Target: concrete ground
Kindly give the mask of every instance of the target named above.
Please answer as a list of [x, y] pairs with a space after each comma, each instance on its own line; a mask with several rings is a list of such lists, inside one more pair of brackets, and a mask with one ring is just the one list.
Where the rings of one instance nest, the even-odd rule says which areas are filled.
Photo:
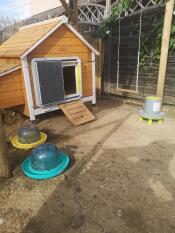
[[[61, 149], [67, 152], [71, 157], [71, 164], [67, 172], [56, 178], [45, 181], [37, 181], [26, 178], [20, 169], [20, 164], [29, 152], [18, 151], [11, 148], [11, 160], [15, 175], [9, 179], [0, 181], [0, 233], [7, 233], [127, 233], [175, 233], [175, 125], [174, 114], [169, 110], [165, 121], [162, 125], [154, 124], [150, 126], [138, 120], [138, 107], [134, 105], [124, 104], [115, 100], [108, 99], [100, 102], [96, 121], [74, 128], [67, 119], [58, 112], [52, 113], [40, 118], [38, 127], [48, 133], [49, 141], [54, 143]], [[8, 138], [17, 131], [17, 127], [7, 126], [6, 132]]]

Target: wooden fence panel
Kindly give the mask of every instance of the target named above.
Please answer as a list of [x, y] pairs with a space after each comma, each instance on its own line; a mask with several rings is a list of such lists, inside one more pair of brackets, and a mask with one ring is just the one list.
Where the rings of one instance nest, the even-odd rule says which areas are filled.
[[[119, 40], [118, 36], [119, 30], [119, 24], [117, 21], [110, 29], [111, 33], [110, 37], [106, 38], [104, 41], [104, 78], [103, 84], [105, 93], [114, 94], [122, 96], [135, 98], [139, 100], [143, 100], [146, 96], [151, 95], [155, 95], [156, 93], [159, 63], [154, 61], [152, 57], [152, 49], [155, 44], [155, 39], [153, 34], [149, 44], [150, 50], [150, 56], [148, 60], [148, 71], [143, 73], [144, 72], [139, 71], [138, 93], [130, 92], [135, 89], [137, 70], [138, 39], [138, 35], [140, 15], [130, 17], [126, 17], [123, 21], [120, 26], [120, 54], [119, 61], [120, 65], [119, 76], [119, 88], [130, 90], [125, 92], [120, 90], [119, 91], [116, 89], [117, 85], [117, 74], [118, 46]], [[163, 103], [175, 105], [175, 54], [169, 54], [166, 78]], [[155, 24], [160, 21], [165, 11], [161, 8], [161, 9], [149, 13], [149, 15], [144, 15], [142, 21], [142, 31], [145, 33], [150, 33], [150, 24]]]

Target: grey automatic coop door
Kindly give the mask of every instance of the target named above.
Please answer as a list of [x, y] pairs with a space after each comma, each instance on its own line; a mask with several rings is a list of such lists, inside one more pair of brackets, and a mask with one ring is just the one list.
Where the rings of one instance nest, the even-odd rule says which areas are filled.
[[40, 92], [42, 105], [47, 105], [59, 102], [63, 100], [64, 100], [64, 84], [62, 68], [61, 61], [38, 61], [37, 64], [38, 75], [40, 88]]

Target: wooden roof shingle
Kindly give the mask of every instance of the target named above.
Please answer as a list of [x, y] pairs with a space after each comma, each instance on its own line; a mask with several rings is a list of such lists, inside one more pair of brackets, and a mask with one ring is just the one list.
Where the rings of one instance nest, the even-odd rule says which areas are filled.
[[[9, 58], [18, 58], [23, 59], [27, 55], [36, 47], [41, 43], [53, 32], [61, 25], [65, 23], [65, 24], [79, 39], [97, 55], [99, 55], [98, 51], [97, 51], [83, 38], [79, 32], [75, 30], [72, 26], [67, 23], [68, 19], [64, 16], [52, 19], [29, 25], [20, 28], [18, 32], [0, 46], [0, 58], [2, 59]], [[19, 59], [19, 64], [10, 62], [0, 65], [0, 77], [15, 70], [20, 68], [21, 66], [21, 62]]]
[[40, 23], [30, 25], [20, 28], [18, 32], [0, 46], [0, 57], [19, 57], [23, 54], [29, 49], [38, 41], [44, 36], [51, 30], [60, 22], [60, 18], [53, 18], [55, 19], [45, 21]]

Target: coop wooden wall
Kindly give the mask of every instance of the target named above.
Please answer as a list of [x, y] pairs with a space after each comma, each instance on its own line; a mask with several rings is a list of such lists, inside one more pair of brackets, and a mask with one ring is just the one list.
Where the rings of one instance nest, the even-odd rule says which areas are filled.
[[34, 89], [32, 79], [31, 65], [31, 61], [33, 58], [56, 57], [65, 57], [76, 56], [80, 58], [82, 62], [82, 72], [83, 92], [83, 96], [91, 96], [92, 94], [92, 64], [91, 60], [92, 60], [91, 50], [86, 47], [81, 41], [81, 40], [76, 37], [66, 26], [62, 26], [56, 31], [40, 45], [29, 54], [28, 58], [30, 74], [32, 84], [33, 94], [34, 97]]
[[20, 64], [21, 63], [19, 58], [15, 58], [14, 56], [14, 58], [10, 58], [0, 57], [0, 62], [1, 66], [3, 64], [13, 63], [14, 64]]
[[2, 77], [0, 77], [0, 108], [8, 108], [20, 105], [25, 104], [25, 97], [24, 93], [25, 93], [23, 80], [21, 72], [21, 70], [16, 70], [18, 71], [15, 71]]

